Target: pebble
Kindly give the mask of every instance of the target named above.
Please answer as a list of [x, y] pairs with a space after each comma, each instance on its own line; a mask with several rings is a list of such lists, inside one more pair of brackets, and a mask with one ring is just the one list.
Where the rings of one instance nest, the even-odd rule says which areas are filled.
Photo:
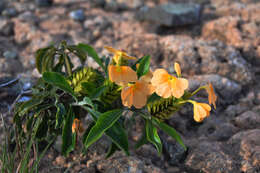
[[13, 51], [5, 51], [3, 54], [4, 57], [8, 59], [13, 59], [17, 58], [18, 54], [17, 56], [17, 52]]
[[168, 4], [164, 4], [154, 7], [150, 8], [145, 6], [146, 7], [141, 8], [140, 11], [136, 14], [136, 18], [140, 20], [145, 20], [157, 23], [161, 25], [167, 26], [169, 27], [178, 26], [182, 26], [192, 24], [196, 24], [199, 22], [201, 14], [202, 9], [200, 5], [199, 4], [187, 3], [166, 3]]
[[71, 11], [69, 15], [73, 20], [80, 21], [84, 21], [85, 19], [84, 11], [82, 9], [78, 9], [80, 10]]

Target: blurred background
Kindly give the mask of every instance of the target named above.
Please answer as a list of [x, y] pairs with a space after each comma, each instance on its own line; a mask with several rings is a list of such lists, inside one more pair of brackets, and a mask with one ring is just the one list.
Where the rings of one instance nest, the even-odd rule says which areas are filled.
[[[65, 40], [70, 44], [86, 43], [94, 47], [100, 55], [109, 55], [104, 49], [105, 45], [124, 50], [130, 55], [139, 57], [151, 54], [153, 70], [159, 67], [165, 68], [172, 73], [174, 61], [180, 63], [184, 77], [188, 78], [190, 83], [190, 90], [208, 82], [212, 83], [218, 96], [217, 110], [213, 110], [210, 117], [200, 124], [193, 122], [192, 106], [188, 106], [174, 116], [168, 123], [179, 131], [185, 143], [189, 148], [188, 152], [184, 152], [176, 142], [165, 135], [164, 140], [164, 154], [159, 157], [152, 145], [147, 145], [136, 151], [132, 150], [132, 156], [128, 157], [118, 151], [111, 159], [104, 160], [107, 138], [102, 138], [86, 157], [73, 153], [70, 158], [64, 158], [58, 149], [59, 141], [50, 150], [41, 165], [41, 172], [96, 172], [120, 172], [143, 173], [162, 172], [177, 173], [181, 172], [236, 173], [255, 173], [260, 172], [260, 52], [260, 0], [255, 0], [95, 0], [0, 0], [0, 110], [7, 122], [12, 123], [12, 118], [7, 113], [18, 95], [31, 87], [39, 75], [35, 68], [35, 53], [37, 49]], [[132, 141], [136, 141], [141, 130], [137, 123], [136, 131], [128, 133]], [[207, 96], [205, 92], [201, 92], [197, 99], [203, 101], [207, 101]], [[19, 81], [15, 84], [6, 88], [5, 84], [9, 81]], [[97, 66], [90, 58], [86, 61], [89, 66]], [[26, 100], [30, 98], [21, 97]]]

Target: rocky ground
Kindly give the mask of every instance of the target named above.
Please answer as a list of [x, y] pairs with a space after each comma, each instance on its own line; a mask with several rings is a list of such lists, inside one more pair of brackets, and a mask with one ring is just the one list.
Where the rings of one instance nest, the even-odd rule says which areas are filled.
[[[154, 172], [179, 173], [179, 172], [194, 173], [202, 172], [209, 173], [260, 173], [260, 167], [260, 9], [260, 0], [143, 0], [131, 0], [127, 1], [117, 0], [54, 0], [54, 3], [50, 0], [0, 0], [0, 83], [19, 77], [22, 84], [9, 88], [0, 87], [0, 111], [5, 114], [13, 101], [24, 87], [29, 87], [34, 78], [40, 76], [35, 69], [34, 53], [37, 49], [63, 40], [73, 43], [83, 42], [91, 45], [101, 54], [107, 53], [102, 47], [106, 45], [125, 50], [131, 55], [139, 57], [148, 54], [152, 56], [152, 68], [163, 67], [172, 73], [175, 60], [180, 63], [185, 77], [189, 78], [191, 90], [209, 81], [214, 85], [218, 98], [217, 109], [211, 112], [211, 116], [202, 123], [194, 123], [192, 107], [188, 106], [184, 108], [167, 122], [178, 130], [189, 149], [186, 153], [175, 141], [166, 136], [163, 136], [165, 150], [163, 156], [158, 156], [154, 148], [150, 145], [145, 145], [137, 151], [131, 150], [131, 156], [127, 157], [119, 151], [112, 157], [106, 160], [104, 158], [107, 140], [103, 137], [85, 157], [75, 152], [68, 158], [64, 158], [55, 147], [51, 148], [40, 166], [40, 172], [102, 172], [115, 173], [119, 172], [140, 173], [145, 172], [150, 173]], [[137, 124], [136, 131], [129, 132], [129, 137], [133, 142], [137, 139], [140, 132]], [[179, 3], [187, 3], [176, 8], [168, 4], [167, 8], [159, 5], [166, 2]], [[206, 101], [206, 94], [202, 91], [197, 99]], [[95, 66], [94, 62], [88, 59], [88, 64]], [[10, 122], [12, 117], [5, 116]], [[188, 1], [194, 4], [187, 5]]]

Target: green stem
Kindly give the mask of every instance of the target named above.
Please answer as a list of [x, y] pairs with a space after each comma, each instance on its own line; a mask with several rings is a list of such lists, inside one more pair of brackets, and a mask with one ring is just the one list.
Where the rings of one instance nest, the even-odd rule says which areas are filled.
[[191, 97], [198, 93], [200, 90], [205, 89], [206, 86], [202, 86], [200, 87], [192, 93], [190, 97]]
[[69, 60], [68, 56], [65, 52], [63, 55], [65, 60], [66, 69], [69, 76], [73, 75], [72, 74], [72, 70]]

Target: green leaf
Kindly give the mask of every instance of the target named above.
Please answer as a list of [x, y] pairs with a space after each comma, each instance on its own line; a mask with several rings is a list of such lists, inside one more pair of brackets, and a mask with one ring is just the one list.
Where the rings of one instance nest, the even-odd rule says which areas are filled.
[[95, 89], [91, 95], [90, 94], [90, 98], [94, 99], [100, 97], [102, 94], [108, 87], [107, 85], [102, 85], [104, 86], [101, 86]]
[[56, 105], [57, 110], [56, 115], [56, 120], [55, 127], [56, 129], [61, 127], [63, 121], [66, 114], [66, 110], [63, 104], [61, 103], [59, 103], [57, 104]]
[[94, 83], [92, 82], [82, 82], [81, 85], [81, 89], [82, 93], [89, 95], [91, 95], [94, 91], [95, 93], [96, 88], [97, 89]]
[[153, 124], [155, 124], [157, 126], [166, 133], [177, 141], [184, 149], [186, 151], [187, 149], [182, 140], [180, 136], [176, 130], [172, 127], [168, 125], [163, 122], [160, 121], [156, 119], [153, 119]]
[[76, 46], [74, 45], [71, 45], [67, 46], [67, 49], [72, 53], [76, 55], [80, 60], [82, 65], [83, 65], [86, 60], [87, 57], [86, 56], [85, 52]]
[[83, 144], [85, 140], [86, 140], [89, 133], [92, 128], [95, 124], [95, 122], [91, 122], [88, 127], [85, 131], [82, 138]]
[[39, 98], [32, 98], [32, 99], [28, 101], [23, 103], [18, 109], [17, 112], [19, 115], [20, 116], [22, 116], [26, 113], [31, 109], [35, 107], [43, 102], [43, 99], [38, 97]]
[[76, 100], [77, 100], [76, 96], [73, 90], [66, 80], [65, 77], [60, 74], [56, 72], [44, 72], [43, 75], [43, 79], [48, 83], [56, 86], [66, 92], [67, 92], [72, 95], [75, 99]]
[[90, 98], [88, 97], [84, 97], [82, 101], [81, 101], [76, 104], [80, 106], [83, 105], [88, 105], [92, 107], [93, 109], [94, 105]]
[[40, 117], [41, 121], [38, 127], [37, 128], [35, 136], [36, 138], [41, 140], [42, 139], [47, 136], [48, 128], [48, 119], [46, 114], [44, 114], [44, 115], [41, 119]]
[[[124, 151], [126, 155], [129, 155], [128, 146], [128, 138], [124, 128], [119, 124], [121, 123], [116, 122], [112, 127], [105, 131], [105, 133], [120, 149]], [[88, 107], [82, 106], [82, 108], [83, 108], [89, 112], [92, 116], [95, 121], [97, 121], [98, 117], [100, 117], [102, 115], [101, 113], [94, 110]]]
[[137, 67], [137, 72], [138, 78], [139, 78], [144, 75], [148, 73], [149, 72], [150, 64], [150, 56], [144, 56], [140, 62], [138, 69]]
[[114, 110], [106, 112], [100, 115], [100, 116], [97, 120], [95, 125], [90, 131], [85, 142], [84, 143], [86, 148], [87, 148], [92, 144], [98, 140], [103, 134], [106, 130], [110, 128], [120, 117], [122, 113], [122, 110], [116, 109], [118, 110]]
[[45, 47], [47, 48], [38, 49], [36, 52], [36, 67], [39, 73], [40, 73], [41, 75], [42, 71], [43, 64], [42, 64], [46, 55], [48, 51], [51, 47]]
[[93, 48], [90, 46], [86, 44], [81, 43], [76, 46], [81, 49], [82, 50], [83, 50], [89, 54], [87, 55], [90, 55], [99, 65], [105, 72], [106, 70], [102, 62], [102, 61], [94, 49], [95, 48]]
[[119, 151], [119, 149], [116, 144], [112, 142], [106, 155], [106, 158], [108, 158], [114, 154], [118, 149]]
[[66, 156], [74, 149], [74, 141], [73, 143], [74, 138], [72, 132], [72, 126], [74, 118], [73, 111], [72, 113], [72, 108], [70, 108], [66, 116], [67, 116], [66, 119], [64, 127], [62, 133], [62, 154]]
[[154, 126], [153, 125], [151, 121], [150, 120], [146, 120], [146, 134], [147, 140], [153, 144], [154, 144], [154, 145], [156, 148], [159, 154], [163, 153], [162, 152], [162, 144], [159, 136], [157, 132], [157, 128]]

